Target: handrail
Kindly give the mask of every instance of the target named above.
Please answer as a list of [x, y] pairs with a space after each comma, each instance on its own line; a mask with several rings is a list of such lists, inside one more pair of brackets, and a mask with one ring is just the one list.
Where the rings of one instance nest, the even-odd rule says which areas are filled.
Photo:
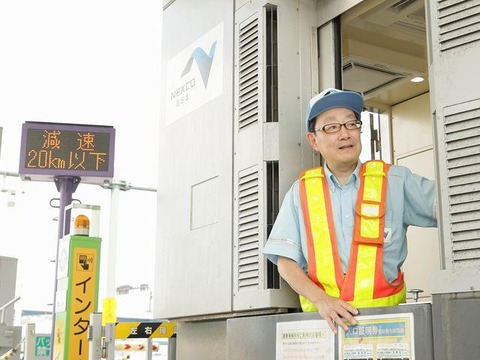
[[13, 304], [19, 300], [20, 300], [20, 297], [17, 297], [4, 304], [4, 305], [0, 307], [0, 324], [4, 324], [5, 322], [5, 309], [9, 306]]

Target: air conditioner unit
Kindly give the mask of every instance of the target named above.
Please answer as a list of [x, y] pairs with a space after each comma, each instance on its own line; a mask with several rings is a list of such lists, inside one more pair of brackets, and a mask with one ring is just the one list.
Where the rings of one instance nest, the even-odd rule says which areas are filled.
[[366, 100], [389, 88], [402, 82], [406, 81], [415, 74], [418, 74], [418, 70], [410, 69], [390, 64], [381, 63], [372, 59], [349, 55], [343, 58], [343, 88], [354, 91], [361, 92]]

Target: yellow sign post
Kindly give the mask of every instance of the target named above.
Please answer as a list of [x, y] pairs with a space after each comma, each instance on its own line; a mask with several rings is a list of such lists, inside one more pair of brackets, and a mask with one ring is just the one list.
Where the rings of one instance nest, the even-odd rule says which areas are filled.
[[53, 346], [53, 360], [88, 360], [88, 329], [91, 313], [97, 311], [98, 301], [100, 254], [100, 248], [101, 238], [73, 235], [69, 235], [60, 240], [58, 264], [55, 324]]

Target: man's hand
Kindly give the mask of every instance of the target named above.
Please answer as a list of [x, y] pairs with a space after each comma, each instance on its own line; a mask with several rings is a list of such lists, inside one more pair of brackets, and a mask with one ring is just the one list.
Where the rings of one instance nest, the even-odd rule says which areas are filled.
[[353, 316], [358, 314], [358, 310], [343, 300], [329, 296], [319, 287], [311, 281], [311, 280], [295, 261], [285, 257], [279, 256], [278, 261], [278, 270], [283, 279], [299, 294], [311, 301], [317, 307], [318, 312], [327, 322], [334, 333], [337, 333], [337, 325], [348, 331], [348, 325], [353, 325], [357, 323]]
[[314, 304], [318, 308], [318, 313], [326, 320], [329, 326], [334, 333], [337, 333], [337, 325], [347, 332], [348, 330], [348, 325], [355, 325], [357, 322], [353, 316], [358, 314], [358, 310], [351, 305], [344, 301], [340, 299], [332, 297], [326, 294], [323, 295], [321, 300]]

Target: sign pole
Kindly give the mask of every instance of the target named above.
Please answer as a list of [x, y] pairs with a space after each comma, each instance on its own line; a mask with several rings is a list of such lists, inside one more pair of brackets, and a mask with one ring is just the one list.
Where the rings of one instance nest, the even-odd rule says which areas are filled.
[[97, 312], [90, 313], [90, 323], [89, 328], [92, 330], [89, 330], [89, 360], [102, 360], [102, 314]]
[[107, 283], [106, 294], [107, 298], [116, 298], [116, 268], [117, 246], [118, 213], [119, 203], [119, 192], [121, 188], [121, 184], [118, 184], [114, 182], [111, 186], [110, 218], [109, 229], [108, 255], [107, 259], [108, 263], [107, 268], [107, 274], [106, 285]]
[[[54, 181], [60, 195], [58, 223], [58, 235], [56, 251], [56, 262], [52, 318], [52, 348], [51, 358], [56, 357], [64, 359], [85, 359], [86, 325], [89, 320], [83, 317], [90, 311], [96, 311], [98, 292], [98, 277], [100, 250], [100, 237], [78, 233], [67, 237], [70, 233], [72, 210], [71, 212], [72, 195], [81, 181], [88, 184], [104, 184], [113, 178], [115, 139], [115, 129], [111, 126], [54, 123], [50, 122], [25, 122], [22, 127], [19, 173], [23, 180]], [[76, 352], [68, 353], [74, 347], [68, 342], [74, 338]], [[70, 323], [73, 318], [75, 323]]]
[[58, 239], [62, 239], [65, 235], [70, 233], [70, 216], [71, 210], [65, 211], [66, 207], [71, 204], [72, 200], [72, 196], [78, 186], [80, 182], [80, 178], [73, 176], [55, 176], [54, 179], [55, 184], [60, 194], [59, 218], [58, 223]]
[[[71, 210], [64, 211], [66, 210], [64, 209], [72, 203], [72, 197], [80, 182], [80, 178], [73, 176], [55, 176], [54, 179], [55, 184], [60, 194], [60, 201], [58, 223], [58, 234], [56, 256], [55, 276], [54, 283], [54, 293], [52, 313], [52, 329], [51, 333], [52, 339], [54, 338], [55, 328], [56, 304], [57, 285], [59, 245], [60, 239], [62, 239], [65, 235], [70, 233], [70, 222]], [[53, 360], [53, 351], [51, 351], [51, 359]], [[53, 340], [51, 344], [53, 349]]]

